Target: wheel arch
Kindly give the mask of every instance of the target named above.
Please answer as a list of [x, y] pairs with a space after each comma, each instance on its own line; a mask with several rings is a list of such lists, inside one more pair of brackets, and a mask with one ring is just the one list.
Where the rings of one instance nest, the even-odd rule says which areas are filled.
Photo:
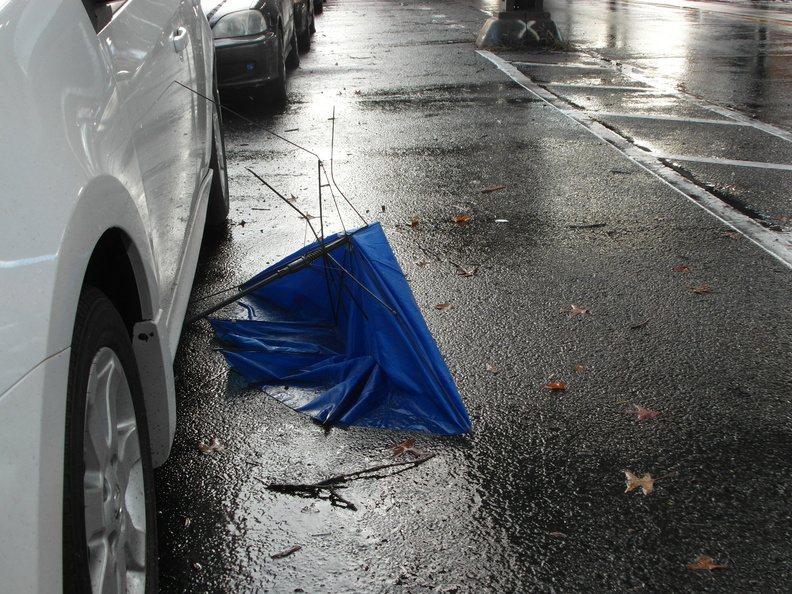
[[[172, 354], [166, 317], [160, 304], [156, 267], [145, 223], [147, 214], [144, 201], [135, 200], [118, 180], [105, 178], [97, 180], [84, 189], [73, 211], [68, 234], [62, 243], [54, 295], [52, 315], [71, 315], [54, 326], [68, 330], [67, 344], [71, 344], [75, 316], [81, 292], [86, 285], [94, 286], [106, 294], [121, 315], [130, 336], [142, 382], [153, 465], [159, 466], [167, 459], [175, 432], [175, 385], [172, 366]], [[52, 341], [64, 340], [53, 335]]]

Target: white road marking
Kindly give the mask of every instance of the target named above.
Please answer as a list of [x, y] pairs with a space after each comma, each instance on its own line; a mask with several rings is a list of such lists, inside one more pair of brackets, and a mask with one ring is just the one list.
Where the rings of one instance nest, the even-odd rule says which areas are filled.
[[593, 110], [588, 110], [599, 116], [608, 116], [622, 118], [647, 119], [654, 120], [668, 121], [686, 123], [695, 123], [730, 126], [751, 126], [750, 123], [741, 122], [730, 120], [720, 120], [700, 118], [693, 118], [667, 115], [657, 114], [652, 115], [646, 114], [616, 112]]
[[688, 155], [666, 155], [658, 154], [658, 158], [663, 158], [669, 160], [678, 160], [731, 166], [746, 167], [773, 170], [792, 171], [792, 165], [788, 164], [760, 162], [739, 160], [711, 157], [703, 157]]

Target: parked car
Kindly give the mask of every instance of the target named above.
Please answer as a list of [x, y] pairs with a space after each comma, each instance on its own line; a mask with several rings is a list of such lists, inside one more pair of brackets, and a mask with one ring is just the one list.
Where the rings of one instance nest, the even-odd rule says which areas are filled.
[[4, 141], [0, 161], [0, 444], [0, 589], [8, 593], [97, 592], [157, 592], [157, 534], [152, 469], [168, 457], [175, 431], [175, 393], [172, 363], [178, 345], [205, 225], [224, 223], [229, 209], [221, 119], [214, 102], [213, 43], [207, 21], [194, 0], [3, 0], [0, 4], [0, 130]]
[[298, 68], [300, 59], [299, 55], [300, 39], [305, 50], [307, 36], [309, 46], [313, 19], [312, 13], [309, 21], [306, 8], [310, 0], [201, 0], [201, 4], [212, 29], [217, 58], [218, 84], [221, 89], [254, 89], [278, 102], [286, 102], [286, 68]]

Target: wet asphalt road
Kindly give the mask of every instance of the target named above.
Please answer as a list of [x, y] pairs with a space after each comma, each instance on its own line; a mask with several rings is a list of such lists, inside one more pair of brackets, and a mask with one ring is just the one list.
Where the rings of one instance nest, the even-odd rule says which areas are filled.
[[[223, 98], [237, 114], [225, 117], [233, 202], [228, 235], [205, 251], [194, 299], [241, 282], [309, 241], [305, 221], [248, 173], [250, 167], [312, 217], [319, 215], [315, 156], [267, 133], [272, 131], [332, 162], [335, 182], [366, 221], [380, 221], [462, 394], [475, 428], [471, 435], [448, 438], [365, 429], [326, 430], [244, 383], [229, 370], [204, 324], [185, 329], [178, 358], [179, 424], [171, 459], [157, 472], [162, 592], [785, 592], [791, 575], [792, 411], [792, 271], [783, 261], [789, 226], [789, 151], [782, 119], [768, 118], [769, 128], [747, 126], [713, 95], [688, 94], [694, 75], [672, 94], [646, 63], [637, 83], [570, 27], [564, 34], [587, 53], [477, 52], [473, 41], [487, 15], [463, 2], [340, 0], [326, 3], [310, 53], [289, 80], [290, 104], [281, 112], [258, 108], [242, 96]], [[353, 483], [344, 493], [358, 511], [265, 490], [268, 482], [310, 482], [380, 463], [388, 457], [387, 447], [409, 437], [436, 457], [397, 476]], [[360, 217], [343, 203], [339, 213], [323, 188], [325, 232], [358, 225]], [[699, 187], [719, 188], [736, 209], [702, 204], [734, 222], [743, 235], [700, 207]], [[625, 492], [625, 470], [658, 478], [653, 493]], [[709, 572], [687, 568], [700, 555], [726, 566]], [[216, 436], [226, 446], [208, 457], [195, 446]], [[583, 87], [578, 74], [593, 66], [611, 68]], [[663, 414], [641, 421], [627, 412], [639, 405]], [[544, 6], [563, 23], [573, 19], [548, 0]], [[573, 305], [592, 310], [585, 316], [561, 312]], [[541, 386], [561, 380], [567, 389], [555, 392]], [[465, 227], [449, 222], [460, 214], [472, 217]], [[478, 270], [465, 278], [452, 262]], [[742, 153], [751, 134], [756, 152]]]

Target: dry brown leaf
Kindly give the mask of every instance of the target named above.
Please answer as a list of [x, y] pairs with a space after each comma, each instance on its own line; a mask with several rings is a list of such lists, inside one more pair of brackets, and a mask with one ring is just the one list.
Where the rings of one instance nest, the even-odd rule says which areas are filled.
[[488, 363], [486, 365], [486, 370], [491, 373], [495, 374], [500, 373], [500, 370], [493, 365]]
[[672, 268], [674, 269], [672, 270], [678, 272], [685, 274], [698, 270], [697, 268], [694, 268], [688, 265], [683, 265]]
[[447, 302], [435, 305], [435, 309], [437, 309], [443, 311], [447, 311], [454, 308], [454, 306], [448, 302]]
[[553, 381], [546, 384], [542, 386], [542, 388], [557, 391], [561, 391], [566, 389], [566, 384], [562, 381]]
[[576, 305], [572, 304], [570, 309], [560, 309], [559, 311], [563, 313], [569, 313], [570, 317], [574, 317], [580, 314], [582, 317], [590, 315], [591, 309], [593, 308], [588, 307], [582, 308]]
[[410, 227], [415, 228], [419, 225], [419, 218], [420, 217], [416, 216], [410, 219], [409, 225]]
[[692, 292], [699, 295], [704, 294], [714, 293], [715, 291], [709, 288], [708, 285], [702, 285], [698, 286], [688, 286], [687, 289]]
[[458, 267], [457, 274], [463, 277], [472, 277], [476, 275], [479, 268], [480, 267], [476, 266], [472, 268], [468, 268]]
[[466, 226], [470, 223], [471, 217], [470, 215], [459, 215], [449, 221], [460, 226]]
[[413, 437], [398, 444], [391, 446], [387, 449], [392, 451], [392, 455], [394, 458], [406, 453], [411, 453], [414, 457], [419, 457], [427, 454], [428, 452], [419, 450], [414, 447], [415, 440]]
[[637, 415], [637, 422], [645, 420], [648, 418], [655, 417], [669, 411], [652, 411], [647, 409], [642, 406], [637, 404], [632, 404], [637, 410], [625, 410], [624, 412], [627, 414], [633, 414]]
[[690, 569], [697, 570], [706, 570], [710, 572], [715, 569], [720, 568], [725, 568], [728, 566], [722, 565], [718, 565], [714, 563], [714, 558], [707, 556], [700, 556], [696, 559], [695, 563], [691, 563], [686, 566]]
[[415, 263], [416, 265], [421, 266], [426, 266], [430, 264], [431, 262], [424, 259], [423, 260], [417, 261]]
[[625, 470], [624, 473], [627, 478], [627, 487], [625, 492], [630, 492], [639, 487], [642, 489], [644, 496], [650, 494], [653, 490], [654, 486], [654, 482], [673, 476], [674, 473], [670, 473], [661, 477], [656, 478], [652, 478], [650, 474], [646, 473], [643, 478], [639, 478], [628, 470]]
[[203, 442], [198, 443], [197, 447], [203, 454], [208, 455], [212, 455], [218, 451], [223, 451], [225, 446], [215, 437], [213, 437], [208, 445]]
[[627, 478], [627, 487], [625, 492], [629, 492], [640, 487], [642, 490], [644, 495], [648, 495], [653, 491], [655, 479], [652, 479], [651, 475], [647, 473], [643, 478], [639, 478], [626, 469], [624, 472]]
[[577, 372], [584, 372], [586, 369], [586, 364], [580, 363], [573, 363], [573, 370]]

